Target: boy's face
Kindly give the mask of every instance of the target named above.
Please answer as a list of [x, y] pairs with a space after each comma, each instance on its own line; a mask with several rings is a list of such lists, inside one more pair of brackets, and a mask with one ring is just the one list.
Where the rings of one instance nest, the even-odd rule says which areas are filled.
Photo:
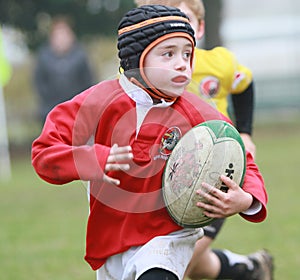
[[193, 51], [192, 43], [187, 39], [183, 37], [174, 37], [165, 40], [153, 47], [145, 57], [144, 66], [144, 73], [146, 77], [153, 86], [161, 91], [171, 97], [177, 97], [181, 95], [186, 87], [190, 82], [192, 70], [191, 69], [191, 58]]

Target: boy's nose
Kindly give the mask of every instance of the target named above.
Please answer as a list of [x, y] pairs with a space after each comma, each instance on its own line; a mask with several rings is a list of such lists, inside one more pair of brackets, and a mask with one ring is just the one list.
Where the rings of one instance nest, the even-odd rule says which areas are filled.
[[177, 60], [177, 61], [175, 65], [177, 71], [178, 70], [182, 71], [186, 70], [189, 62], [187, 62], [184, 58], [180, 56]]

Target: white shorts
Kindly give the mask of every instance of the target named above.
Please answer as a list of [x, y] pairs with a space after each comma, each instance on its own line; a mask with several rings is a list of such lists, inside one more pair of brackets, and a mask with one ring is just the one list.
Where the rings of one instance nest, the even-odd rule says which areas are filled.
[[196, 241], [203, 236], [203, 232], [202, 227], [198, 229], [185, 229], [177, 231], [165, 236], [159, 236], [154, 238], [144, 245], [142, 246], [132, 247], [127, 251], [110, 257], [102, 267], [97, 270], [97, 280], [135, 280], [148, 270], [152, 268], [161, 268], [172, 272], [180, 279], [182, 279], [187, 266], [193, 254], [194, 246]]

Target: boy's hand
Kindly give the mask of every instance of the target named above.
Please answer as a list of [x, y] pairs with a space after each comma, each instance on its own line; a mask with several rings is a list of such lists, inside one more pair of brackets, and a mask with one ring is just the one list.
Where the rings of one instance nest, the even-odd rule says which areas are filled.
[[[117, 144], [115, 144], [111, 147], [110, 154], [108, 157], [107, 162], [105, 166], [105, 172], [123, 170], [129, 170], [130, 166], [128, 162], [133, 158], [132, 150], [131, 146], [124, 146], [120, 147], [119, 148]], [[120, 181], [117, 179], [110, 177], [105, 174], [104, 173], [103, 180], [104, 182], [112, 184], [119, 185]]]
[[228, 192], [226, 193], [206, 183], [202, 183], [203, 190], [198, 189], [197, 193], [203, 197], [208, 201], [207, 203], [199, 202], [198, 201], [197, 206], [204, 209], [204, 213], [207, 217], [214, 218], [223, 218], [228, 217], [246, 210], [251, 206], [253, 199], [252, 195], [246, 192], [231, 179], [221, 174], [221, 180], [225, 183], [228, 188]]

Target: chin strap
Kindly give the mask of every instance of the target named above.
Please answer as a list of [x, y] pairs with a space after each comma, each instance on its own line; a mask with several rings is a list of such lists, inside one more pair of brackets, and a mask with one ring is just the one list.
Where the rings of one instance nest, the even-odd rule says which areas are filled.
[[158, 90], [154, 88], [147, 88], [135, 78], [131, 76], [130, 81], [131, 82], [136, 85], [140, 87], [144, 90], [154, 99], [159, 100], [163, 99], [167, 102], [173, 102], [178, 98], [174, 97], [171, 97]]

